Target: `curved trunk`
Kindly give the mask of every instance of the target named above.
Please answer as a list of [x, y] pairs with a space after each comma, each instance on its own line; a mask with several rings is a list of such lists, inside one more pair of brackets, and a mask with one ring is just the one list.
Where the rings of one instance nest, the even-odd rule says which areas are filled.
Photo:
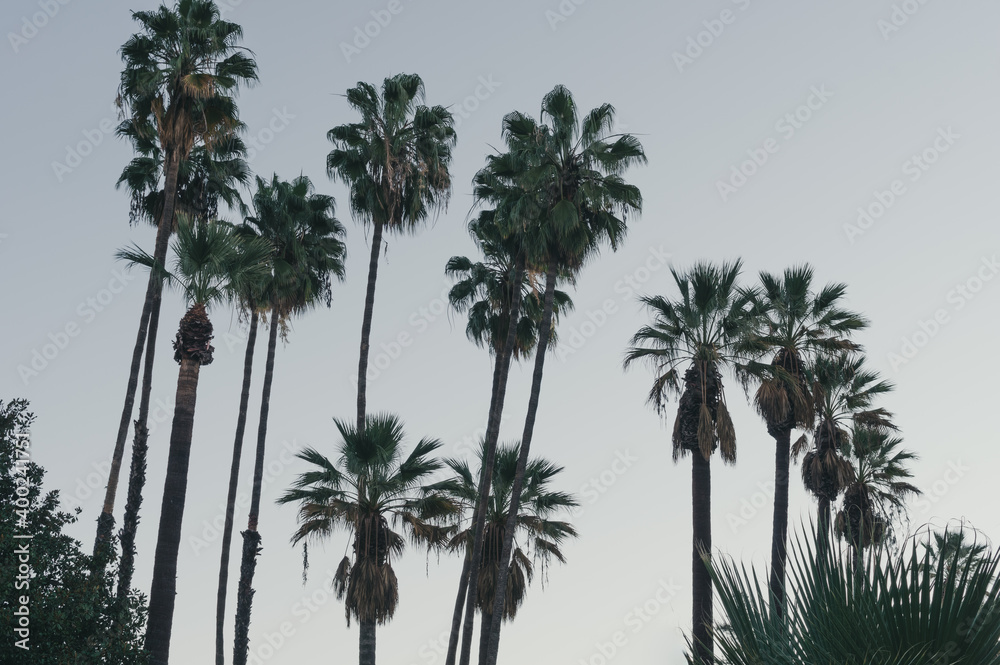
[[[538, 408], [545, 356], [551, 334], [556, 276], [556, 267], [553, 263], [547, 268], [542, 317], [537, 343], [531, 390], [512, 491], [506, 524], [515, 526], [519, 514], [520, 500], [536, 415]], [[486, 656], [486, 665], [495, 665], [498, 653], [501, 622], [504, 614], [505, 600], [515, 528], [504, 529], [503, 547], [499, 563], [492, 621]]]
[[773, 615], [779, 618], [783, 616], [785, 603], [785, 574], [786, 562], [789, 479], [789, 461], [791, 428], [781, 428], [773, 433], [775, 440], [775, 471], [772, 531], [771, 570], [769, 582]]
[[359, 665], [375, 665], [376, 661], [376, 624], [374, 620], [371, 621], [360, 621], [359, 652]]
[[118, 583], [116, 597], [119, 608], [125, 608], [130, 590], [134, 571], [135, 547], [134, 543], [139, 519], [138, 515], [142, 502], [142, 491], [146, 480], [147, 430], [136, 421], [135, 426], [127, 498], [120, 537], [120, 543], [122, 551], [119, 567]]
[[446, 659], [446, 665], [454, 665], [456, 661], [458, 642], [462, 625], [462, 619], [469, 582], [470, 564], [470, 556], [467, 554], [464, 561], [460, 579], [460, 584], [456, 600], [453, 616], [448, 649]]
[[692, 451], [692, 513], [693, 517], [692, 580], [693, 593], [692, 614], [692, 641], [699, 663], [709, 664], [714, 662], [712, 629], [713, 621], [713, 593], [712, 582], [708, 566], [710, 562], [712, 542], [711, 515], [711, 478], [710, 461], [697, 451]]
[[487, 662], [487, 649], [489, 641], [489, 633], [491, 629], [493, 616], [492, 614], [483, 614], [481, 621], [479, 657], [478, 664], [483, 665]]
[[[526, 257], [523, 251], [517, 256], [512, 284], [514, 288], [511, 299], [507, 336], [501, 351], [497, 357], [495, 389], [491, 404], [484, 447], [484, 459], [479, 481], [479, 494], [476, 508], [472, 555], [469, 574], [469, 580], [477, 580], [481, 563], [486, 514], [495, 463], [497, 445], [511, 360], [516, 343], [516, 332], [522, 297], [522, 286], [526, 263]], [[477, 605], [478, 585], [469, 583], [468, 587], [462, 638], [460, 664], [466, 665], [470, 662], [473, 627]], [[547, 344], [548, 335], [547, 331], [544, 335]]]
[[233, 661], [235, 665], [245, 665], [249, 646], [249, 637], [248, 632], [254, 591], [252, 587], [255, 570], [255, 561], [260, 549], [261, 538], [257, 530], [264, 465], [267, 424], [278, 329], [279, 314], [272, 307], [265, 374], [263, 384], [250, 510], [247, 530], [242, 533], [244, 544], [242, 555], [241, 570], [237, 599], [236, 623]]
[[224, 665], [224, 624], [228, 579], [228, 573], [237, 490], [252, 374], [253, 355], [257, 331], [258, 317], [257, 309], [251, 304], [251, 318], [244, 364], [244, 372], [228, 489], [217, 597], [216, 628], [216, 665]]
[[[113, 513], [128, 427], [132, 413], [143, 351], [148, 339], [146, 366], [144, 374], [143, 396], [147, 415], [156, 332], [162, 291], [162, 280], [156, 272], [151, 270], [148, 282], [139, 328], [134, 346], [126, 395], [111, 462], [105, 498], [95, 540], [95, 558], [110, 540], [114, 525]], [[167, 151], [164, 161], [165, 181], [164, 185], [165, 201], [158, 224], [153, 257], [159, 265], [165, 266], [170, 234], [172, 229], [180, 158]], [[139, 421], [144, 429], [148, 418], [140, 408]]]
[[145, 647], [150, 653], [150, 665], [167, 665], [175, 600], [177, 564], [186, 491], [200, 364], [195, 359], [183, 358], [181, 362], [178, 380], [161, 511], [150, 592]]
[[366, 377], [370, 344], [370, 336], [379, 257], [382, 242], [383, 224], [375, 220], [373, 231], [369, 269], [361, 336], [358, 381], [357, 416], [357, 427], [359, 432], [363, 432], [365, 427], [366, 403]]

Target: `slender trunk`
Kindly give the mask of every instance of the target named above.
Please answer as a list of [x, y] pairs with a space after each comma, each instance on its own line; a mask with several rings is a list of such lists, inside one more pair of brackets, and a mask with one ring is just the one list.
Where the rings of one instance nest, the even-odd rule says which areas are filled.
[[376, 220], [373, 225], [372, 244], [361, 336], [358, 381], [357, 413], [358, 431], [363, 432], [365, 427], [366, 405], [366, 377], [370, 344], [370, 337], [379, 257], [381, 249], [383, 228], [382, 223]]
[[[516, 525], [521, 495], [536, 415], [538, 408], [545, 357], [550, 337], [552, 325], [556, 276], [556, 267], [554, 263], [547, 268], [542, 317], [535, 354], [535, 362], [531, 390], [512, 491], [506, 525]], [[495, 665], [499, 647], [500, 625], [502, 621], [515, 528], [504, 529], [503, 547], [499, 563], [491, 628], [489, 635], [486, 665]]]
[[116, 600], [120, 609], [126, 607], [134, 573], [135, 539], [139, 519], [138, 515], [142, 502], [142, 492], [145, 482], [148, 430], [137, 421], [135, 427], [126, 504], [120, 537], [121, 553]]
[[167, 665], [168, 661], [176, 588], [177, 565], [189, 465], [200, 364], [194, 360], [186, 358], [181, 361], [178, 381], [161, 510], [150, 593], [145, 646], [150, 655], [150, 665]]
[[[146, 386], [146, 375], [151, 375], [152, 361], [162, 289], [162, 277], [153, 269], [149, 277], [139, 328], [135, 342], [124, 404], [112, 457], [105, 498], [98, 524], [97, 535], [95, 539], [95, 557], [110, 540], [114, 525], [113, 514], [128, 428], [132, 413], [143, 351], [148, 339], [146, 370], [144, 374], [144, 396], [149, 392]], [[174, 158], [169, 150], [165, 155], [164, 167], [165, 177], [165, 201], [158, 224], [153, 256], [159, 266], [165, 265], [173, 221], [180, 158]], [[145, 429], [146, 417], [141, 416], [139, 420]], [[148, 410], [148, 396], [146, 400]]]
[[359, 665], [375, 665], [376, 661], [376, 624], [374, 620], [371, 621], [360, 621], [359, 652]]
[[821, 496], [818, 501], [817, 530], [817, 552], [821, 560], [825, 557], [829, 545], [830, 527], [830, 509], [831, 501]]
[[244, 539], [241, 567], [241, 574], [238, 589], [233, 664], [238, 665], [245, 665], [249, 646], [249, 636], [248, 632], [254, 592], [252, 585], [255, 571], [255, 561], [260, 549], [261, 538], [258, 532], [258, 522], [265, 454], [266, 433], [278, 329], [279, 316], [276, 310], [272, 307], [265, 374], [263, 384], [250, 510], [247, 530], [241, 533]]
[[489, 641], [489, 633], [491, 629], [493, 616], [492, 614], [483, 614], [481, 620], [480, 636], [479, 655], [478, 665], [485, 665], [487, 661], [487, 649]]
[[779, 619], [784, 615], [785, 597], [785, 579], [787, 535], [789, 478], [790, 428], [781, 428], [774, 432], [775, 444], [775, 476], [772, 535], [770, 587], [772, 608], [773, 615]]
[[712, 542], [711, 513], [711, 475], [710, 462], [696, 449], [692, 454], [692, 509], [693, 521], [692, 576], [693, 597], [692, 612], [692, 640], [697, 658], [696, 663], [708, 665], [714, 663], [713, 634], [713, 593], [712, 582], [708, 566], [710, 562]]
[[[496, 451], [511, 360], [516, 343], [516, 330], [521, 308], [523, 278], [526, 264], [526, 258], [522, 249], [517, 258], [511, 286], [513, 288], [506, 340], [498, 356], [497, 377], [495, 395], [489, 415], [486, 437], [484, 443], [484, 459], [479, 482], [479, 494], [476, 507], [472, 557], [470, 565], [469, 580], [477, 580], [482, 556], [485, 522], [496, 455]], [[477, 604], [478, 584], [470, 583], [468, 587], [463, 628], [460, 664], [466, 665], [470, 664], [473, 626]]]
[[217, 597], [216, 628], [216, 665], [224, 665], [224, 624], [228, 579], [228, 572], [240, 465], [252, 375], [253, 356], [257, 331], [258, 315], [256, 307], [250, 303], [251, 317], [244, 366], [244, 371], [228, 489]]
[[453, 615], [451, 631], [446, 659], [446, 665], [454, 665], [456, 660], [458, 643], [462, 624], [463, 609], [469, 583], [469, 576], [471, 565], [470, 555], [466, 554], [460, 578], [460, 584], [457, 596]]

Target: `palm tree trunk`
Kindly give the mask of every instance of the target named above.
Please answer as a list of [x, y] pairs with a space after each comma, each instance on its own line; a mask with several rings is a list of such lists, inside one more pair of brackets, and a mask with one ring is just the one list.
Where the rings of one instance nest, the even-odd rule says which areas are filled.
[[244, 366], [244, 370], [238, 418], [234, 444], [228, 491], [217, 597], [216, 636], [216, 665], [224, 665], [224, 624], [228, 579], [228, 572], [239, 474], [252, 374], [253, 356], [257, 331], [258, 315], [256, 307], [250, 302], [251, 316]]
[[458, 643], [462, 625], [462, 619], [465, 600], [469, 583], [469, 576], [471, 565], [470, 554], [466, 554], [463, 564], [460, 580], [460, 584], [457, 596], [453, 615], [451, 631], [446, 659], [446, 665], [454, 665], [456, 660]]
[[254, 591], [252, 586], [255, 569], [255, 563], [261, 539], [257, 529], [263, 476], [267, 425], [278, 329], [279, 316], [276, 310], [272, 307], [265, 374], [263, 384], [250, 510], [247, 530], [241, 533], [244, 539], [241, 567], [241, 574], [238, 588], [233, 665], [245, 665], [249, 646], [249, 636], [248, 632]]
[[772, 530], [771, 572], [769, 581], [773, 614], [778, 618], [783, 617], [785, 602], [785, 575], [786, 561], [789, 479], [790, 428], [782, 428], [774, 433], [775, 443], [775, 476]]
[[493, 616], [492, 614], [483, 614], [481, 621], [480, 639], [479, 660], [479, 665], [485, 665], [487, 661], [487, 654], [489, 639], [489, 633], [491, 629]]
[[360, 627], [359, 650], [359, 665], [375, 665], [376, 661], [376, 624], [374, 620], [369, 621], [360, 621]]
[[830, 509], [831, 501], [821, 496], [818, 501], [817, 528], [817, 551], [818, 555], [825, 555], [828, 549], [830, 532]]
[[696, 663], [708, 665], [714, 663], [713, 652], [713, 593], [711, 577], [708, 567], [711, 555], [712, 539], [711, 516], [711, 476], [710, 461], [696, 449], [692, 454], [692, 494], [693, 536], [692, 571], [693, 603], [692, 607], [693, 643], [697, 657]]
[[[517, 525], [521, 495], [536, 415], [538, 408], [545, 356], [548, 346], [552, 325], [556, 276], [556, 266], [553, 262], [547, 269], [542, 317], [539, 328], [531, 390], [512, 491], [506, 525]], [[498, 656], [500, 625], [502, 621], [515, 528], [504, 529], [503, 549], [500, 557], [493, 611], [493, 615], [488, 645], [486, 665], [495, 665]]]
[[[526, 265], [526, 257], [522, 249], [516, 260], [514, 274], [511, 284], [513, 289], [506, 341], [498, 355], [496, 370], [495, 398], [491, 398], [491, 406], [484, 446], [484, 459], [479, 482], [479, 494], [476, 507], [472, 557], [470, 563], [469, 580], [477, 580], [481, 563], [486, 516], [495, 462], [497, 445], [511, 360], [516, 343], [516, 331], [521, 306], [523, 277]], [[470, 665], [473, 626], [477, 604], [478, 584], [468, 583], [460, 661], [461, 665]], [[547, 333], [543, 333], [547, 342]]]
[[380, 221], [376, 220], [373, 225], [373, 233], [369, 269], [361, 336], [358, 381], [357, 416], [358, 423], [357, 427], [359, 432], [363, 432], [365, 427], [366, 403], [366, 377], [370, 344], [370, 337], [379, 257], [381, 249], [383, 225]]
[[[100, 561], [106, 558], [99, 555], [110, 540], [114, 525], [113, 514], [128, 428], [132, 413], [143, 351], [148, 339], [147, 357], [143, 391], [148, 412], [148, 397], [147, 376], [151, 377], [152, 360], [155, 349], [155, 341], [162, 290], [162, 277], [155, 270], [151, 270], [132, 358], [123, 409], [111, 462], [105, 499], [99, 519], [95, 544], [95, 557]], [[165, 266], [170, 234], [172, 230], [180, 159], [167, 150], [164, 161], [165, 181], [164, 185], [165, 199], [158, 224], [153, 256], [158, 265]], [[139, 421], [144, 429], [149, 416], [143, 415], [141, 408]]]
[[145, 646], [150, 655], [150, 665], [167, 665], [168, 661], [176, 587], [177, 564], [186, 491], [200, 365], [197, 361], [185, 358], [181, 362], [178, 380], [161, 511], [151, 584]]
[[135, 545], [135, 537], [139, 520], [138, 515], [142, 502], [142, 492], [145, 482], [148, 431], [136, 421], [135, 428], [126, 504], [120, 537], [120, 543], [122, 551], [119, 567], [116, 597], [119, 608], [125, 608], [134, 573]]

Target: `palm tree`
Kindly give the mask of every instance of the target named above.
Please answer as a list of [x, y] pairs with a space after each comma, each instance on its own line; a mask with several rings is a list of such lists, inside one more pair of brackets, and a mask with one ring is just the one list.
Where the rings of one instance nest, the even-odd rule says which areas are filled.
[[[546, 279], [533, 376], [516, 475], [512, 490], [509, 521], [513, 522], [517, 516], [538, 405], [545, 357], [553, 321], [555, 285], [561, 274], [573, 275], [606, 243], [615, 251], [625, 237], [627, 215], [641, 212], [642, 198], [638, 188], [625, 182], [621, 176], [630, 166], [647, 162], [639, 141], [633, 135], [612, 135], [615, 112], [611, 104], [603, 104], [580, 118], [570, 91], [559, 84], [542, 99], [541, 124], [516, 111], [504, 118], [504, 131], [510, 153], [526, 169], [513, 175], [512, 184], [526, 193], [516, 200], [537, 210], [537, 215], [505, 215], [502, 221], [509, 226], [507, 233], [523, 234], [528, 265], [544, 266]], [[513, 531], [508, 531], [504, 536], [486, 665], [496, 664], [506, 585], [513, 545]], [[463, 636], [462, 665], [468, 665], [472, 631]], [[474, 606], [470, 593], [469, 610]]]
[[853, 467], [850, 481], [845, 488], [842, 509], [838, 512], [835, 524], [837, 533], [848, 541], [859, 560], [863, 550], [881, 542], [891, 536], [893, 521], [905, 514], [905, 500], [922, 492], [908, 480], [913, 476], [907, 464], [917, 459], [917, 454], [901, 448], [902, 440], [885, 429], [868, 426], [854, 426], [851, 435], [851, 449], [847, 460]]
[[398, 74], [384, 80], [381, 94], [369, 83], [361, 82], [347, 91], [347, 101], [361, 116], [360, 121], [335, 127], [327, 133], [334, 147], [327, 156], [327, 175], [349, 185], [352, 215], [363, 223], [372, 225], [371, 253], [361, 336], [358, 381], [357, 421], [359, 430], [365, 427], [367, 362], [378, 264], [384, 232], [394, 233], [415, 232], [430, 215], [442, 209], [447, 203], [451, 188], [449, 168], [456, 137], [451, 114], [442, 106], [428, 107], [418, 103], [424, 98], [424, 83], [416, 74]]
[[928, 567], [931, 579], [937, 581], [937, 574], [940, 569], [943, 583], [947, 584], [946, 578], [967, 566], [982, 560], [992, 558], [988, 538], [962, 519], [956, 528], [948, 524], [943, 532], [932, 532], [933, 540], [924, 545], [928, 552]]
[[[308, 177], [300, 176], [289, 182], [281, 181], [275, 174], [269, 183], [257, 177], [257, 190], [253, 198], [254, 215], [248, 216], [240, 231], [245, 236], [265, 240], [271, 249], [271, 274], [260, 300], [269, 306], [270, 329], [261, 404], [248, 526], [242, 533], [243, 543], [241, 570], [237, 600], [236, 625], [233, 661], [235, 665], [245, 665], [249, 645], [249, 626], [253, 592], [252, 584], [261, 537], [257, 529], [265, 458], [265, 447], [271, 389], [279, 324], [321, 302], [331, 305], [333, 277], [344, 279], [345, 246], [343, 242], [344, 228], [334, 216], [333, 197], [316, 194]], [[232, 531], [232, 523], [228, 522], [225, 528], [217, 607], [217, 661], [221, 658], [222, 626], [224, 620], [226, 583], [228, 578], [228, 546]], [[231, 476], [230, 499], [235, 502], [235, 478]], [[234, 447], [234, 468], [238, 470], [237, 452]]]
[[840, 302], [846, 291], [845, 284], [829, 284], [817, 292], [812, 288], [813, 270], [809, 265], [787, 268], [781, 276], [761, 271], [759, 296], [755, 301], [763, 343], [773, 355], [770, 365], [760, 368], [762, 376], [753, 404], [766, 423], [768, 432], [775, 440], [775, 475], [771, 559], [770, 590], [774, 598], [776, 612], [781, 613], [783, 607], [788, 515], [789, 461], [792, 429], [812, 430], [815, 414], [806, 370], [819, 353], [858, 349], [848, 338], [852, 333], [867, 326], [867, 322], [859, 315], [841, 308]]
[[[439, 521], [448, 519], [458, 510], [454, 503], [441, 493], [422, 491], [420, 485], [442, 466], [431, 454], [442, 446], [441, 441], [424, 438], [404, 457], [403, 447], [404, 429], [399, 417], [389, 414], [367, 415], [364, 429], [334, 419], [340, 433], [339, 458], [335, 463], [313, 448], [304, 449], [297, 456], [311, 465], [278, 500], [279, 504], [299, 503], [298, 526], [291, 542], [327, 539], [338, 529], [348, 531], [352, 542], [353, 556], [345, 556], [338, 567], [334, 582], [338, 598], [344, 600], [348, 626], [352, 617], [360, 624], [359, 665], [375, 665], [376, 627], [392, 618], [399, 600], [397, 580], [390, 561], [404, 552], [406, 534], [414, 541], [438, 548], [447, 542], [450, 529], [439, 525]], [[400, 533], [390, 528], [390, 521], [404, 532]]]
[[626, 353], [625, 367], [636, 361], [645, 361], [653, 367], [656, 374], [648, 399], [661, 416], [665, 413], [669, 394], [680, 395], [672, 436], [674, 462], [689, 453], [692, 458], [692, 502], [693, 520], [692, 574], [693, 578], [692, 637], [699, 663], [713, 663], [713, 631], [712, 588], [709, 570], [712, 541], [711, 516], [711, 455], [718, 448], [724, 463], [733, 464], [737, 460], [736, 436], [724, 395], [723, 372], [731, 369], [743, 382], [742, 366], [761, 351], [754, 330], [755, 321], [750, 305], [753, 295], [737, 285], [742, 264], [739, 260], [719, 266], [699, 262], [687, 273], [672, 272], [680, 297], [674, 301], [661, 296], [646, 296], [640, 300], [652, 313], [653, 321], [636, 332]]
[[[509, 570], [503, 620], [512, 620], [523, 601], [526, 590], [533, 577], [533, 561], [540, 561], [544, 567], [554, 558], [564, 564], [565, 560], [560, 546], [564, 540], [578, 535], [571, 524], [551, 518], [557, 513], [577, 506], [579, 502], [571, 495], [549, 489], [550, 483], [563, 469], [544, 459], [536, 458], [527, 464], [525, 485], [515, 530], [525, 541], [525, 547], [516, 546]], [[479, 610], [481, 614], [480, 663], [484, 663], [492, 621], [492, 615], [503, 537], [506, 530], [509, 506], [519, 453], [519, 445], [498, 446], [485, 528], [486, 538], [477, 577]], [[474, 512], [479, 495], [478, 480], [481, 476], [485, 450], [481, 444], [478, 457], [481, 469], [474, 475], [466, 460], [450, 458], [443, 461], [455, 474], [452, 478], [430, 486], [429, 490], [442, 492], [455, 502]], [[466, 562], [471, 557], [474, 532], [473, 523], [452, 538], [452, 546], [463, 551]]]
[[[470, 224], [470, 232], [484, 255], [484, 261], [476, 262], [461, 256], [452, 257], [446, 267], [446, 273], [459, 279], [449, 293], [450, 304], [458, 311], [468, 314], [467, 335], [478, 346], [487, 347], [495, 358], [493, 383], [486, 438], [493, 441], [493, 458], [487, 454], [484, 440], [484, 462], [481, 466], [479, 483], [492, 476], [499, 422], [502, 412], [510, 359], [526, 359], [537, 342], [542, 304], [535, 277], [527, 273], [517, 258], [523, 256], [518, 238], [502, 238], [495, 222], [495, 210], [485, 211]], [[454, 665], [470, 576], [469, 555], [463, 568], [454, 613], [446, 665]], [[557, 288], [554, 295], [554, 320], [573, 307], [570, 296]], [[519, 293], [512, 287], [516, 280], [520, 276], [522, 287]], [[510, 315], [516, 305], [520, 312], [517, 316]], [[513, 338], [508, 342], [508, 331], [512, 332]], [[510, 354], [504, 349], [511, 343]], [[551, 337], [555, 343], [554, 324]]]
[[[170, 233], [173, 227], [181, 164], [187, 159], [196, 145], [211, 146], [217, 138], [228, 137], [242, 128], [234, 100], [240, 85], [257, 81], [256, 61], [237, 46], [243, 34], [239, 25], [221, 19], [218, 8], [212, 0], [179, 0], [172, 9], [164, 5], [155, 11], [133, 12], [133, 17], [141, 26], [140, 32], [132, 35], [120, 49], [125, 66], [121, 75], [118, 103], [125, 118], [119, 130], [126, 137], [154, 138], [159, 146], [164, 184], [163, 204], [159, 211], [153, 257], [160, 266], [165, 266]], [[104, 504], [98, 523], [95, 553], [108, 542], [114, 526], [113, 511], [129, 422], [132, 412], [144, 348], [147, 358], [143, 392], [149, 392], [162, 287], [160, 271], [152, 270], [150, 275], [131, 362], [125, 400], [113, 454]], [[141, 413], [135, 435], [145, 444], [147, 413]]]
[[[174, 342], [175, 360], [180, 364], [167, 467], [154, 562], [145, 645], [154, 665], [167, 665], [175, 596], [177, 565], [200, 368], [213, 360], [212, 325], [207, 315], [207, 308], [217, 302], [229, 300], [266, 276], [268, 265], [269, 247], [259, 240], [240, 238], [230, 225], [220, 222], [192, 224], [181, 217], [175, 245], [176, 262], [174, 272], [165, 274], [170, 282], [183, 290], [190, 307], [182, 319]], [[119, 252], [119, 257], [155, 270], [163, 270], [157, 259], [137, 248]]]
[[[814, 434], [814, 447], [805, 454], [802, 465], [802, 478], [806, 489], [818, 499], [817, 527], [820, 551], [826, 548], [830, 529], [830, 506], [854, 479], [854, 470], [846, 456], [852, 446], [852, 433], [859, 427], [870, 427], [879, 430], [894, 430], [889, 414], [885, 409], [872, 406], [875, 398], [892, 390], [892, 384], [879, 378], [877, 373], [866, 368], [864, 356], [848, 352], [841, 352], [833, 355], [822, 355], [816, 358], [813, 369], [812, 391], [818, 424]], [[791, 454], [796, 457], [806, 444], [806, 439], [799, 439]]]
[[[249, 170], [244, 159], [245, 147], [241, 139], [233, 133], [213, 140], [211, 146], [195, 145], [187, 159], [180, 163], [175, 209], [200, 222], [206, 222], [217, 217], [220, 202], [232, 209], [245, 210], [237, 187], [248, 180]], [[125, 186], [131, 197], [132, 223], [147, 222], [155, 226], [162, 212], [164, 193], [162, 186], [162, 155], [154, 133], [134, 131], [130, 121], [125, 121], [119, 131], [130, 138], [138, 155], [123, 170], [115, 187]], [[133, 440], [126, 504], [119, 539], [122, 550], [119, 568], [117, 597], [121, 603], [128, 597], [134, 570], [135, 540], [145, 481], [147, 434], [145, 426], [136, 428]], [[148, 353], [144, 367], [138, 422], [144, 424], [147, 420], [150, 406], [153, 356]], [[158, 321], [158, 308], [150, 316], [149, 335], [155, 338]], [[177, 229], [173, 223], [171, 233]]]

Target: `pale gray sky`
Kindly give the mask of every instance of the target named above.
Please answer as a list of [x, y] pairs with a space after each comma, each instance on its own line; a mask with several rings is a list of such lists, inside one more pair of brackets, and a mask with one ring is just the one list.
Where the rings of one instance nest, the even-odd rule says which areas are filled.
[[[850, 0], [836, 3], [748, 0], [672, 3], [587, 0], [487, 3], [401, 2], [386, 23], [387, 2], [230, 1], [224, 16], [240, 23], [260, 66], [261, 85], [240, 95], [241, 112], [258, 144], [251, 166], [260, 175], [310, 175], [320, 192], [333, 194], [348, 232], [348, 279], [335, 290], [334, 305], [299, 320], [276, 362], [268, 457], [274, 478], [265, 486], [251, 651], [271, 665], [352, 659], [358, 643], [325, 579], [348, 546], [343, 535], [312, 552], [312, 576], [302, 587], [300, 552], [288, 546], [295, 510], [272, 503], [300, 468], [281, 446], [334, 448], [333, 416], [350, 417], [368, 251], [366, 234], [350, 220], [344, 187], [325, 178], [326, 130], [354, 118], [340, 94], [360, 80], [376, 83], [399, 70], [422, 75], [429, 103], [449, 105], [462, 117], [453, 169], [455, 189], [449, 211], [416, 237], [392, 238], [379, 274], [371, 361], [385, 368], [369, 385], [369, 409], [399, 412], [412, 438], [439, 436], [457, 454], [484, 428], [490, 383], [489, 356], [464, 339], [464, 320], [441, 313], [445, 260], [474, 250], [465, 230], [473, 174], [499, 139], [500, 117], [514, 109], [536, 114], [543, 93], [563, 82], [585, 109], [607, 101], [617, 106], [620, 128], [641, 135], [650, 164], [629, 174], [646, 198], [625, 248], [590, 265], [573, 295], [578, 310], [560, 328], [566, 353], [548, 362], [533, 450], [567, 467], [560, 488], [582, 492], [581, 537], [566, 547], [568, 565], [552, 567], [544, 589], [536, 580], [516, 621], [504, 629], [500, 662], [602, 663], [600, 645], [622, 630], [614, 662], [682, 664], [682, 636], [690, 621], [690, 472], [671, 462], [668, 432], [643, 402], [651, 376], [641, 368], [624, 375], [620, 361], [629, 336], [647, 319], [635, 304], [635, 293], [673, 293], [663, 254], [676, 266], [743, 256], [747, 276], [805, 261], [815, 265], [819, 281], [847, 281], [850, 304], [873, 320], [862, 339], [874, 365], [899, 386], [884, 404], [895, 412], [908, 446], [920, 454], [915, 480], [928, 494], [910, 510], [914, 525], [964, 516], [996, 538], [1000, 531], [989, 469], [1000, 462], [992, 420], [1000, 362], [991, 345], [1000, 321], [996, 179], [1000, 5], [984, 1]], [[108, 132], [121, 64], [117, 49], [135, 29], [128, 10], [154, 8], [154, 2], [10, 0], [2, 6], [4, 212], [0, 228], [0, 263], [4, 278], [0, 397], [26, 396], [37, 414], [33, 455], [49, 472], [48, 482], [84, 508], [74, 533], [90, 547], [104, 479], [95, 469], [111, 454], [145, 282], [138, 272], [119, 282], [114, 250], [133, 241], [149, 247], [153, 230], [128, 226], [128, 198], [112, 187], [131, 150]], [[214, 606], [219, 542], [206, 525], [222, 515], [242, 364], [242, 332], [229, 311], [215, 310], [217, 360], [202, 371], [171, 654], [179, 662], [209, 662], [214, 646]], [[714, 464], [714, 543], [722, 552], [762, 566], [769, 552], [773, 447], [764, 427], [730, 385], [741, 459], [733, 469]], [[401, 603], [394, 621], [379, 632], [379, 660], [406, 665], [442, 663], [460, 564], [411, 550], [397, 563]], [[184, 307], [175, 293], [165, 301], [153, 395], [159, 420], [152, 437], [135, 583], [148, 591], [176, 373], [168, 346]], [[523, 368], [512, 374], [503, 437], [520, 435], [530, 378]], [[792, 525], [815, 511], [795, 472], [791, 495]], [[397, 358], [379, 360], [379, 349], [405, 332], [414, 340]], [[375, 19], [385, 22], [366, 43], [355, 36]], [[53, 356], [28, 375], [35, 351]], [[250, 412], [260, 400], [257, 371]], [[250, 476], [252, 453], [245, 453], [244, 480]], [[616, 455], [638, 460], [624, 470]]]

